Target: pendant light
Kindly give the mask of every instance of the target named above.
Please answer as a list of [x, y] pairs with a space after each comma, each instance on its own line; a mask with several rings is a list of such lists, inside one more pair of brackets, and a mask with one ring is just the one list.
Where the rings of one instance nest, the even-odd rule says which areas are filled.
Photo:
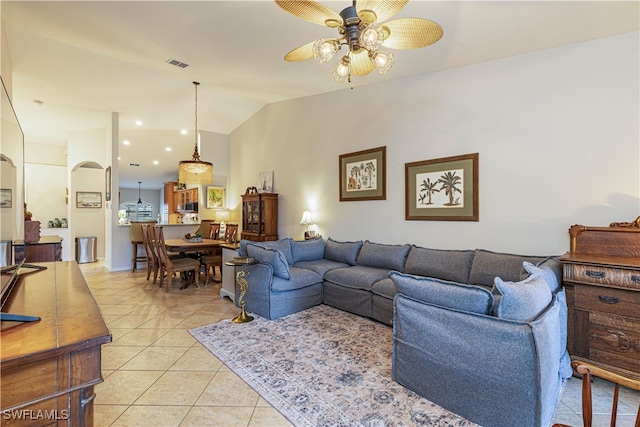
[[141, 183], [140, 181], [138, 182], [139, 186], [139, 198], [137, 202], [138, 205], [141, 205], [143, 203], [141, 199]]
[[200, 82], [193, 82], [195, 89], [195, 128], [194, 132], [195, 136], [195, 146], [192, 160], [179, 161], [179, 171], [178, 182], [182, 184], [211, 184], [213, 180], [213, 168], [212, 163], [200, 160], [200, 157], [198, 151], [198, 138], [197, 115], [197, 89]]

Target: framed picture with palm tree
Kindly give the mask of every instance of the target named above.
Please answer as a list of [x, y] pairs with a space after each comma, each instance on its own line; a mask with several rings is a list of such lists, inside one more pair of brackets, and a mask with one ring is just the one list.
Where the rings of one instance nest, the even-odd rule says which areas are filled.
[[479, 157], [478, 153], [422, 161], [405, 164], [405, 220], [468, 221], [479, 221], [478, 176], [478, 165]]
[[340, 187], [339, 191], [340, 201], [375, 200], [386, 200], [386, 146], [371, 149], [345, 154], [339, 156], [339, 167], [340, 175], [339, 179]]

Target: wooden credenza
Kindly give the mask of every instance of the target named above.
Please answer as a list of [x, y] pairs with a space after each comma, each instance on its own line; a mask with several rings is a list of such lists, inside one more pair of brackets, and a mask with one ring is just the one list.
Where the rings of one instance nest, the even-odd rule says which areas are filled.
[[617, 227], [594, 227], [574, 226], [570, 228], [571, 250], [559, 259], [563, 262], [563, 278], [567, 294], [568, 316], [568, 350], [573, 359], [586, 361], [629, 377], [640, 379], [640, 229]]
[[27, 323], [5, 322], [1, 323], [0, 372], [2, 383], [0, 403], [2, 413], [1, 426], [93, 426], [93, 414], [94, 386], [103, 381], [101, 371], [101, 346], [111, 341], [111, 336], [95, 300], [76, 262], [68, 262], [42, 263], [46, 270], [30, 273], [20, 278], [3, 310], [8, 313], [38, 316], [40, 321]]

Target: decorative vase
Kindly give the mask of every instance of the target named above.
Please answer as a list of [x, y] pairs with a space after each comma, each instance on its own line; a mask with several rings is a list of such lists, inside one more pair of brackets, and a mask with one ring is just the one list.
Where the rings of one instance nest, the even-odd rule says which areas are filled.
[[60, 228], [61, 226], [61, 220], [60, 222], [59, 218], [54, 218], [54, 227], [56, 228]]
[[68, 227], [68, 223], [66, 218], [62, 218], [61, 222], [61, 226], [62, 228], [66, 228]]
[[47, 227], [50, 228], [54, 228], [54, 221], [50, 220], [49, 220], [47, 224]]

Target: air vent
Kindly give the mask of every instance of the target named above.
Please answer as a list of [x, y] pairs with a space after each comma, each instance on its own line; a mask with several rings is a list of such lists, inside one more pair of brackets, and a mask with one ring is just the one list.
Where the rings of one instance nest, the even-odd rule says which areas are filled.
[[181, 68], [185, 68], [189, 66], [189, 64], [184, 63], [175, 59], [168, 59], [166, 62], [172, 65], [173, 65], [177, 66]]
[[129, 163], [128, 165], [131, 167], [139, 167], [142, 166], [138, 163]]

